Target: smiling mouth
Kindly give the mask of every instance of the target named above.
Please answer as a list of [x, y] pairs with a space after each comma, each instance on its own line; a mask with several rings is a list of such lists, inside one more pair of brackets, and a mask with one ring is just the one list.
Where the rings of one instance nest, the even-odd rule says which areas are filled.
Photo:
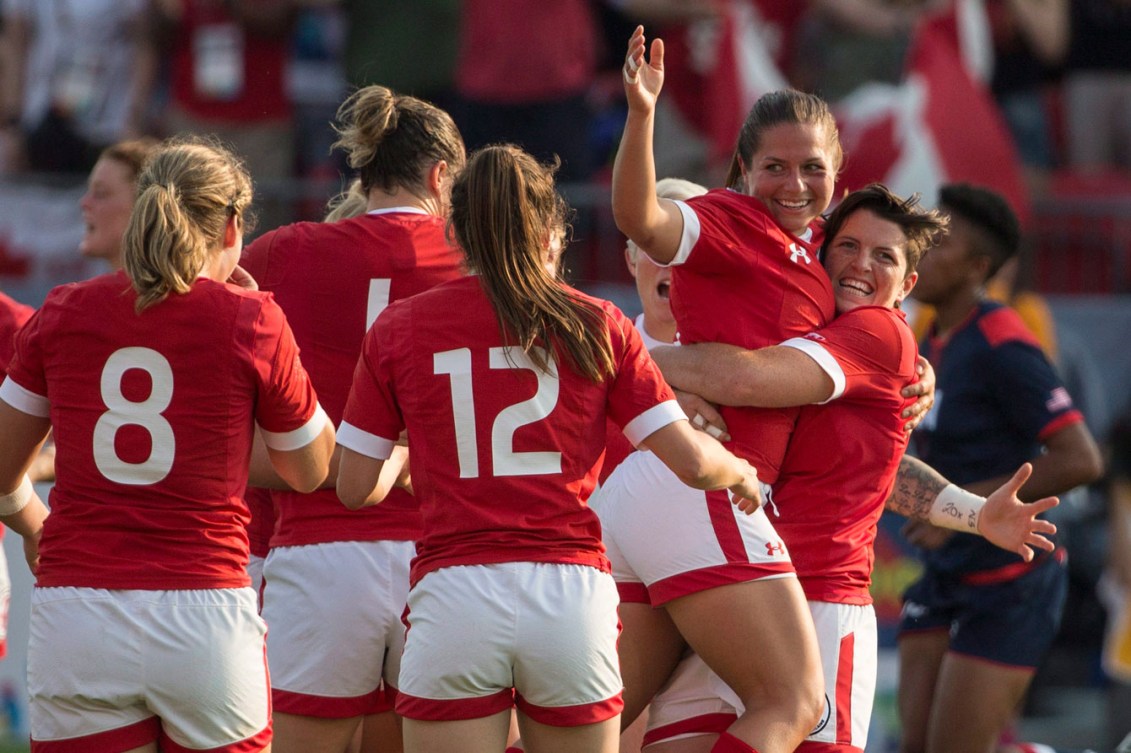
[[838, 283], [839, 288], [848, 292], [862, 297], [871, 295], [873, 291], [871, 288], [861, 283], [853, 281], [845, 281], [843, 280]]

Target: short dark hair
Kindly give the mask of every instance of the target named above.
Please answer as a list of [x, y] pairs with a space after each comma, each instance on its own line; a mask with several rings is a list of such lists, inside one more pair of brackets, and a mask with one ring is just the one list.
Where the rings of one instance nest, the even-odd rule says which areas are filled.
[[939, 197], [940, 207], [953, 217], [958, 217], [975, 229], [972, 252], [989, 257], [990, 263], [987, 279], [994, 276], [1003, 265], [1020, 252], [1021, 234], [1020, 223], [1015, 213], [1002, 195], [988, 188], [967, 183], [952, 183], [941, 187]]
[[907, 240], [906, 256], [907, 274], [914, 272], [922, 256], [946, 234], [949, 220], [938, 211], [925, 209], [919, 206], [919, 195], [915, 194], [905, 199], [895, 194], [882, 184], [874, 183], [849, 193], [828, 216], [825, 231], [825, 239], [822, 251], [831, 243], [849, 217], [857, 211], [867, 210], [884, 220], [894, 223], [901, 229]]

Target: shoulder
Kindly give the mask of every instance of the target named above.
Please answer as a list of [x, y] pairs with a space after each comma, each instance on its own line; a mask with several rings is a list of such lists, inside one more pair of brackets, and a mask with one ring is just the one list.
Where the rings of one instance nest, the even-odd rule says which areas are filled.
[[983, 304], [976, 323], [979, 332], [991, 348], [997, 348], [1007, 344], [1015, 343], [1040, 348], [1040, 343], [1015, 310], [1003, 304], [989, 302]]

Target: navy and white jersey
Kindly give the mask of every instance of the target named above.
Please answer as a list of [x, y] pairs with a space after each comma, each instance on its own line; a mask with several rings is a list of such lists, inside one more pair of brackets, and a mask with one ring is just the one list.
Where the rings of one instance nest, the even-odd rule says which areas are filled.
[[[1012, 473], [1023, 463], [1039, 455], [1044, 440], [1063, 428], [1084, 420], [1037, 341], [1013, 309], [995, 302], [983, 301], [965, 322], [942, 339], [933, 332], [920, 344], [920, 351], [933, 364], [937, 377], [935, 404], [913, 437], [918, 456], [958, 486]], [[946, 572], [970, 572], [994, 569], [1022, 560], [972, 534], [956, 533], [944, 547], [926, 554], [927, 567]]]

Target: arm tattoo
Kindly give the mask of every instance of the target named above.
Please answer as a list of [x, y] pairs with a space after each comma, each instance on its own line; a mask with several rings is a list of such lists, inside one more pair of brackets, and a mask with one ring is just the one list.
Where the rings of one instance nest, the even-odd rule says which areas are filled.
[[949, 483], [943, 476], [919, 459], [905, 455], [901, 460], [893, 489], [885, 504], [886, 509], [913, 519], [927, 520], [931, 506], [937, 496]]

